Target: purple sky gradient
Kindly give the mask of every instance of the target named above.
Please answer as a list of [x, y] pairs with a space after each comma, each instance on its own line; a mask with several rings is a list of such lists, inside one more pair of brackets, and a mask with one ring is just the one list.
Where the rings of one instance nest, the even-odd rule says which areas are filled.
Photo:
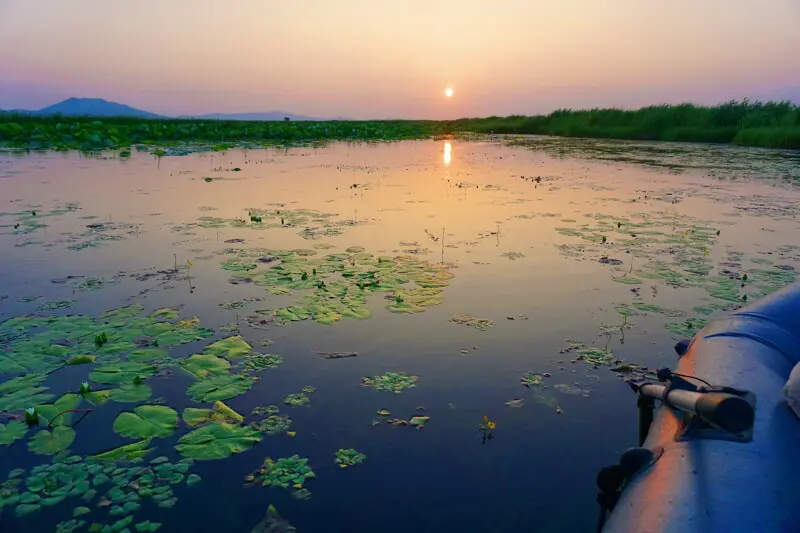
[[[709, 104], [743, 97], [800, 100], [800, 3], [796, 0], [479, 0], [312, 0], [274, 1], [144, 0], [123, 3], [104, 0], [0, 0], [0, 108], [40, 108], [71, 96], [100, 97], [167, 115], [280, 110], [319, 117], [378, 118], [432, 118], [541, 113], [558, 108], [608, 106], [627, 107], [687, 101]], [[451, 85], [457, 93], [448, 101], [442, 91]]]

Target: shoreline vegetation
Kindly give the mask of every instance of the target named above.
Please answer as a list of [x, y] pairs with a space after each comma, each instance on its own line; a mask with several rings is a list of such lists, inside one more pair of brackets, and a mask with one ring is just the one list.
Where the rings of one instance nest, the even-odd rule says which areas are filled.
[[[406, 120], [348, 121], [277, 121], [271, 122], [185, 119], [153, 119], [122, 117], [46, 116], [0, 113], [0, 146], [8, 148], [96, 151], [122, 149], [125, 153], [133, 145], [164, 147], [187, 145], [204, 145], [204, 149], [222, 151], [235, 147], [291, 146], [330, 141], [385, 141], [419, 139], [462, 133], [493, 134], [527, 134], [604, 139], [716, 143], [768, 148], [800, 149], [800, 106], [789, 102], [762, 102], [743, 100], [712, 106], [699, 106], [691, 104], [651, 106], [635, 110], [608, 109], [558, 110], [547, 115], [471, 118], [448, 121]], [[179, 149], [167, 151], [158, 149], [152, 153], [161, 155], [182, 153]]]

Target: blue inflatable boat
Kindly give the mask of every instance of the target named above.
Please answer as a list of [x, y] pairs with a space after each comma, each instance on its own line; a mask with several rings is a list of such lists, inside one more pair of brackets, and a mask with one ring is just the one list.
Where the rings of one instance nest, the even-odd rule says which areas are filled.
[[597, 529], [605, 533], [800, 533], [800, 421], [787, 405], [782, 391], [794, 366], [800, 361], [800, 284], [795, 284], [703, 328], [689, 345], [675, 347], [681, 356], [673, 370], [662, 369], [655, 380], [631, 380], [630, 385], [639, 395], [640, 425], [640, 446], [624, 453], [618, 464], [603, 469], [598, 476], [601, 519]]

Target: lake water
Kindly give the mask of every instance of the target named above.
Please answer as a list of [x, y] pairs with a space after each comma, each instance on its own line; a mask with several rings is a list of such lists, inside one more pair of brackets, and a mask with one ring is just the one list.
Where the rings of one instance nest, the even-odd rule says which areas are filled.
[[[235, 150], [159, 158], [136, 150], [128, 159], [109, 154], [91, 158], [74, 153], [0, 153], [0, 323], [0, 340], [0, 412], [9, 428], [30, 403], [39, 404], [40, 422], [0, 449], [0, 494], [1, 532], [71, 531], [117, 525], [115, 530], [148, 530], [146, 520], [162, 524], [160, 531], [288, 531], [287, 521], [300, 532], [522, 532], [591, 531], [597, 519], [595, 474], [637, 440], [636, 399], [614, 368], [624, 363], [657, 368], [675, 363], [673, 344], [710, 320], [793, 281], [799, 265], [797, 155], [785, 152], [701, 146], [542, 139], [499, 141], [442, 140], [281, 150]], [[296, 455], [307, 459], [316, 476], [296, 487], [245, 485], [245, 478], [263, 464]], [[118, 415], [142, 405], [165, 405], [178, 413], [165, 429], [145, 420], [122, 432]], [[186, 424], [185, 408], [210, 408], [217, 397], [245, 419]], [[137, 462], [84, 459], [143, 439], [150, 431], [149, 452]], [[397, 394], [367, 386], [361, 380], [396, 372], [419, 378]], [[273, 404], [292, 424], [273, 435], [249, 426], [268, 417], [252, 410]], [[207, 345], [239, 334], [254, 352], [281, 355], [268, 359]], [[231, 432], [186, 447], [185, 435], [211, 425]], [[362, 463], [343, 469], [335, 462], [337, 450], [353, 448], [367, 457]], [[233, 389], [198, 390], [213, 379], [232, 379]], [[11, 379], [41, 374], [41, 391]], [[188, 357], [206, 350], [205, 367], [185, 363]], [[97, 356], [92, 363], [63, 365], [79, 354]], [[95, 395], [69, 396], [86, 380]], [[320, 352], [356, 352], [356, 357], [325, 358]], [[92, 410], [54, 417], [63, 407]], [[271, 504], [283, 518], [263, 520]], [[389, 422], [417, 417], [420, 427]], [[66, 473], [38, 468], [56, 461]], [[295, 407], [283, 402], [292, 393], [302, 404]], [[162, 460], [172, 467], [152, 479]], [[203, 480], [186, 484], [191, 473]]]

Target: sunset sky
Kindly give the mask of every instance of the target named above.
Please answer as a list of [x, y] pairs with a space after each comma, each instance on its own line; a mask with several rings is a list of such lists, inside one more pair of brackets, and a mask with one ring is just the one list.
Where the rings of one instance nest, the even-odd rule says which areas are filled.
[[[279, 110], [320, 117], [373, 118], [444, 118], [548, 112], [559, 107], [637, 106], [667, 102], [713, 103], [740, 97], [800, 99], [800, 0], [229, 0], [225, 2], [205, 0], [0, 0], [0, 108], [40, 108], [71, 96], [100, 97], [166, 115]], [[454, 87], [454, 97], [444, 97], [445, 87]]]

